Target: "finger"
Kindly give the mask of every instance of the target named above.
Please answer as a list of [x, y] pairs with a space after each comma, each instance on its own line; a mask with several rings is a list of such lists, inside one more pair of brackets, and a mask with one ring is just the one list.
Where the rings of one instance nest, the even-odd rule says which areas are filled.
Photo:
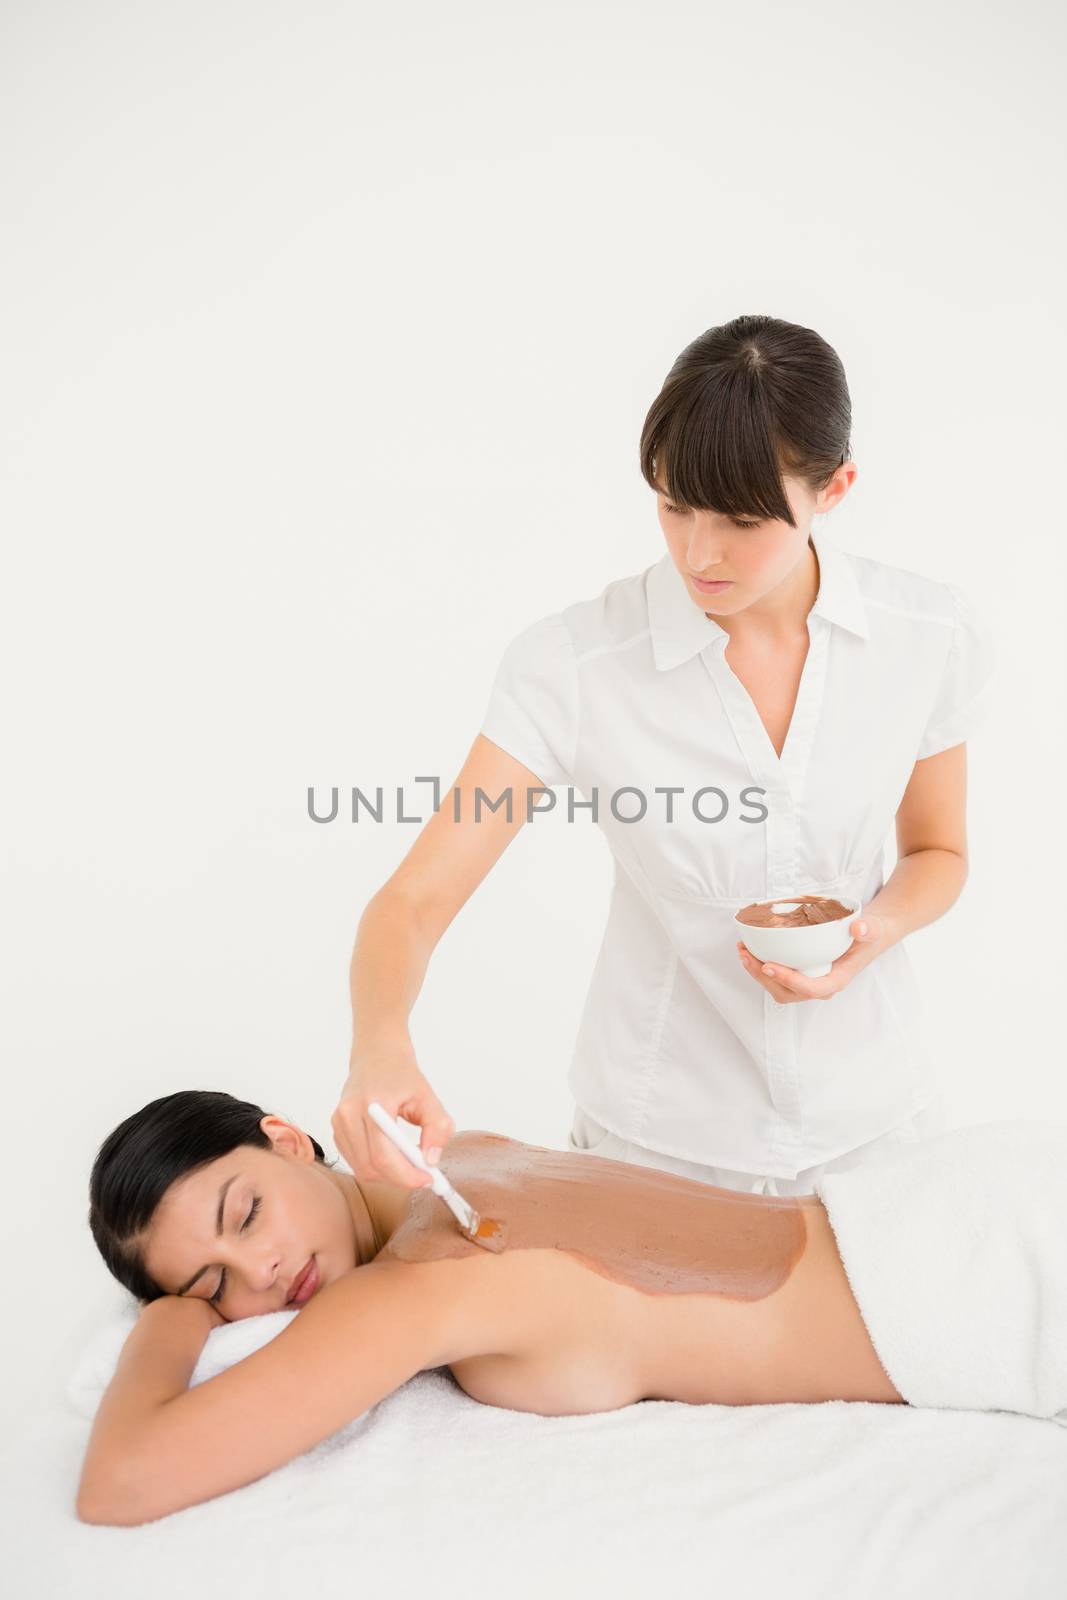
[[367, 1108], [367, 1101], [357, 1096], [348, 1096], [340, 1103], [332, 1120], [335, 1142], [358, 1180], [388, 1182], [400, 1187], [425, 1187], [432, 1180], [408, 1162], [370, 1117]]
[[738, 951], [741, 963], [747, 972], [751, 975], [758, 978], [760, 975], [760, 969], [759, 964], [744, 945], [738, 945]]
[[885, 937], [887, 926], [886, 920], [878, 914], [857, 917], [850, 926], [850, 934], [856, 942], [863, 943], [877, 942]]
[[761, 963], [743, 946], [739, 946], [739, 952], [742, 963], [748, 973], [760, 982], [766, 988], [767, 982], [762, 972]]
[[455, 1124], [438, 1098], [427, 1085], [424, 1090], [406, 1102], [401, 1114], [421, 1127], [420, 1148], [425, 1158], [433, 1165], [437, 1164], [444, 1149], [455, 1133]]
[[802, 992], [804, 986], [807, 982], [797, 970], [774, 963], [763, 963], [760, 968], [761, 974], [789, 992]]
[[797, 969], [774, 963], [765, 963], [760, 969], [760, 975], [771, 987], [771, 991], [778, 999], [783, 992], [786, 997], [797, 999], [825, 998], [832, 991], [827, 988], [827, 977], [811, 979]]
[[[406, 1159], [382, 1130], [368, 1118], [371, 1158], [378, 1180], [406, 1188], [428, 1187], [432, 1182], [431, 1177]], [[404, 1116], [403, 1110], [394, 1114]]]
[[772, 998], [781, 1003], [790, 998], [798, 998], [782, 984], [777, 982], [770, 976], [765, 974], [761, 964], [742, 946], [741, 956], [747, 970]]
[[336, 1148], [357, 1178], [369, 1178], [373, 1164], [369, 1152], [363, 1108], [354, 1096], [344, 1096], [332, 1114], [331, 1127]]

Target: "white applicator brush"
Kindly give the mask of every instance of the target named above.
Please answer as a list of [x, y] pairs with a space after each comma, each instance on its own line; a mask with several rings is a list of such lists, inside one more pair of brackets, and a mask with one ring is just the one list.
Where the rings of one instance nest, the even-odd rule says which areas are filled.
[[368, 1112], [379, 1128], [415, 1167], [431, 1175], [433, 1192], [444, 1200], [460, 1224], [463, 1231], [472, 1241], [490, 1250], [500, 1250], [504, 1246], [506, 1231], [503, 1224], [493, 1219], [483, 1218], [455, 1189], [442, 1170], [429, 1164], [425, 1159], [417, 1143], [406, 1134], [399, 1124], [377, 1101], [368, 1103]]

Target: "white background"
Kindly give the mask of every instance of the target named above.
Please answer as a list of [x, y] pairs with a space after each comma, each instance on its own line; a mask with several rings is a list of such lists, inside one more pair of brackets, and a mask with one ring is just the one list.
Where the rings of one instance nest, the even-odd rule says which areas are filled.
[[[1051, 4], [898, 6], [589, 4], [17, 4], [7, 1], [2, 26], [2, 628], [5, 746], [3, 1267], [20, 1380], [4, 1398], [17, 1408], [63, 1374], [110, 1288], [85, 1222], [88, 1167], [109, 1129], [149, 1099], [182, 1087], [223, 1088], [297, 1120], [327, 1146], [349, 1047], [348, 961], [360, 910], [410, 848], [417, 825], [309, 821], [306, 788], [405, 786], [408, 814], [427, 814], [422, 774], [451, 784], [477, 732], [501, 650], [520, 627], [658, 559], [663, 539], [636, 458], [641, 422], [678, 351], [710, 325], [758, 311], [814, 327], [842, 356], [853, 397], [857, 482], [829, 526], [843, 547], [963, 585], [996, 624], [1001, 661], [997, 708], [969, 752], [971, 878], [952, 912], [908, 941], [923, 989], [927, 1032], [957, 1122], [1067, 1115], [1060, 1034], [1067, 906], [1060, 806], [1064, 774], [1062, 12]], [[444, 936], [411, 1019], [419, 1061], [458, 1124], [562, 1146], [571, 1117], [565, 1073], [607, 906], [612, 859], [588, 817], [570, 827], [558, 809], [523, 831]]]

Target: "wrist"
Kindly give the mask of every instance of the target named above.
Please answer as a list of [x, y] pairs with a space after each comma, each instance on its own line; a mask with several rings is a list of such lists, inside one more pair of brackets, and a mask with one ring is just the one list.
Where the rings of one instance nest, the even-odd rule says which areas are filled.
[[382, 1019], [368, 1024], [354, 1026], [351, 1051], [352, 1057], [383, 1046], [410, 1045], [411, 1041], [406, 1019]]

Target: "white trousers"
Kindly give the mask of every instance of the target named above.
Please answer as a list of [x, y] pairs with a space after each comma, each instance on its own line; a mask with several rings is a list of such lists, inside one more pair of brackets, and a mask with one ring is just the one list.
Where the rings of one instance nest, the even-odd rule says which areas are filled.
[[869, 1142], [820, 1164], [803, 1170], [793, 1179], [780, 1178], [697, 1163], [645, 1148], [609, 1132], [580, 1107], [576, 1105], [572, 1128], [566, 1140], [569, 1149], [675, 1173], [714, 1185], [748, 1192], [790, 1196], [813, 1192], [815, 1181], [825, 1173], [847, 1170], [860, 1164], [872, 1153], [931, 1137], [947, 1130], [947, 1116], [943, 1097], [939, 1095], [912, 1117]]

